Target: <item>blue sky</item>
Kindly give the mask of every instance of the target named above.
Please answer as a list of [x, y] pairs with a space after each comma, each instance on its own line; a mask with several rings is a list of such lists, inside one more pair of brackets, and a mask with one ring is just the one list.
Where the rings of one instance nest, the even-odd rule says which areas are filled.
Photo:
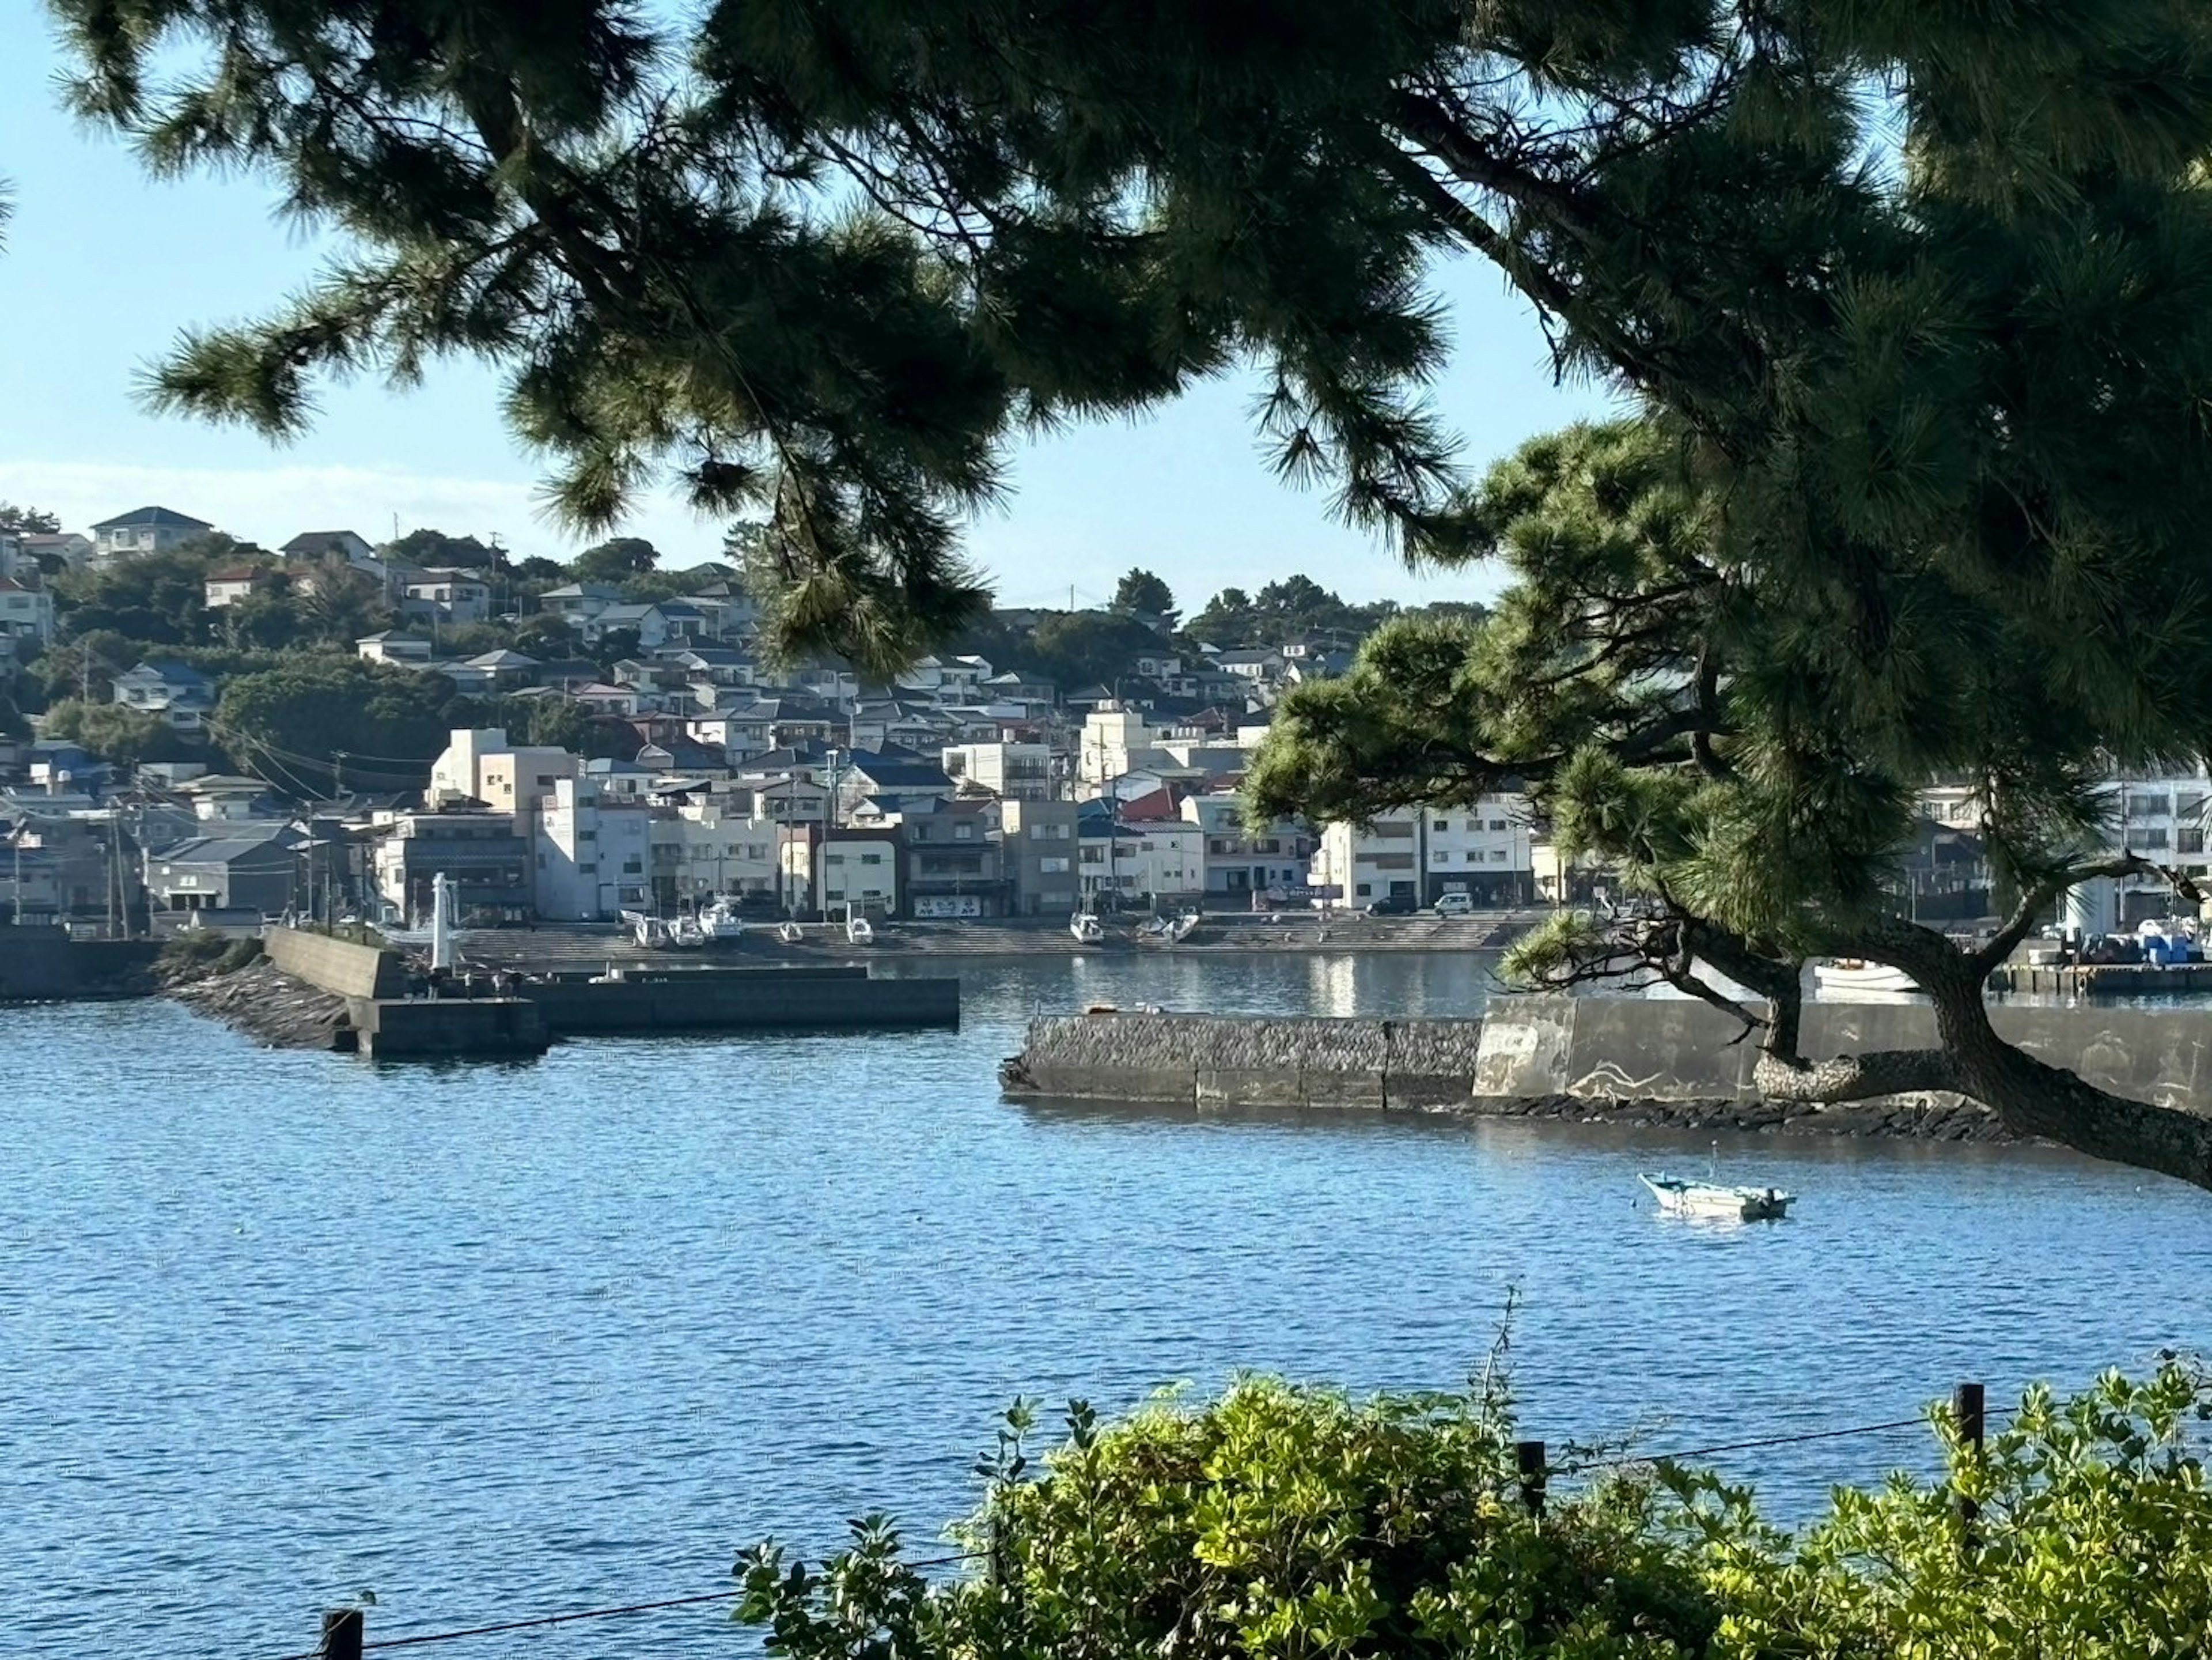
[[[58, 107], [59, 56], [43, 7], [17, 0], [0, 7], [0, 173], [13, 178], [18, 204], [0, 275], [0, 497], [52, 508], [71, 527], [156, 501], [271, 546], [302, 529], [350, 527], [374, 539], [419, 525], [500, 538], [516, 554], [562, 555], [568, 545], [535, 510], [536, 465], [501, 427], [495, 374], [470, 362], [448, 364], [421, 391], [397, 397], [372, 384], [329, 390], [314, 433], [280, 449], [250, 434], [146, 414], [133, 401], [133, 377], [186, 326], [254, 313], [300, 283], [319, 263], [314, 240], [272, 216], [273, 192], [251, 178], [154, 183], [114, 140], [82, 130]], [[1468, 597], [1492, 586], [1483, 574], [1414, 575], [1369, 538], [1332, 522], [1322, 498], [1276, 483], [1260, 459], [1247, 415], [1251, 386], [1234, 380], [1207, 386], [1144, 423], [1085, 426], [1019, 450], [1010, 504], [975, 524], [970, 544], [1007, 605], [1098, 601], [1132, 564], [1158, 570], [1192, 609], [1215, 590], [1303, 572], [1351, 599]], [[1533, 317], [1486, 265], [1464, 259], [1437, 273], [1452, 309], [1457, 350], [1437, 398], [1480, 464], [1535, 433], [1603, 408], [1595, 388], [1553, 386]], [[650, 537], [678, 566], [714, 556], [720, 534], [669, 496], [641, 502], [629, 531]]]

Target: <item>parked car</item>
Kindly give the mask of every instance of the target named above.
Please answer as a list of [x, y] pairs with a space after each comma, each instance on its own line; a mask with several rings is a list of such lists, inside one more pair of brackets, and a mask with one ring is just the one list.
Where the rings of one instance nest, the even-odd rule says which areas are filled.
[[1411, 895], [1393, 895], [1375, 900], [1364, 908], [1364, 914], [1370, 915], [1396, 915], [1413, 914], [1418, 908], [1415, 899]]
[[1466, 916], [1472, 914], [1475, 909], [1472, 897], [1465, 891], [1446, 891], [1440, 895], [1433, 908], [1436, 914], [1442, 917]]

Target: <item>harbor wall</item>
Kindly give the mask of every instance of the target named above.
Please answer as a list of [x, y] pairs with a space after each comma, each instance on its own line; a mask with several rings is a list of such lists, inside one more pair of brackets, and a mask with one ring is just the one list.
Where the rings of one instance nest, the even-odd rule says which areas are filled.
[[[1750, 1080], [1756, 1052], [1736, 1021], [1700, 1002], [1511, 996], [1494, 1001], [1480, 1020], [1283, 1019], [1121, 1013], [1038, 1018], [1002, 1075], [1009, 1094], [1216, 1105], [1443, 1110], [1516, 1116], [1609, 1117], [1630, 1122], [1850, 1129], [1994, 1138], [1997, 1128], [1983, 1108], [1954, 1097], [1914, 1097], [1837, 1107], [1763, 1102]], [[2188, 1110], [2212, 1111], [2212, 1013], [2182, 1010], [1997, 1007], [1991, 1013], [2000, 1032], [2033, 1054], [2118, 1094]], [[1933, 1045], [1933, 1011], [1923, 1005], [1815, 1004], [1806, 1008], [1803, 1052], [1814, 1056]]]
[[161, 948], [157, 940], [72, 940], [62, 927], [0, 926], [0, 1002], [89, 1000], [139, 996], [150, 990], [150, 977]]
[[360, 1054], [379, 1060], [470, 1057], [524, 1057], [544, 1054], [550, 1041], [541, 1012], [533, 1003], [516, 997], [404, 1000], [349, 1000], [348, 1010]]
[[307, 930], [277, 927], [268, 929], [264, 937], [264, 952], [270, 963], [285, 973], [322, 989], [348, 998], [369, 1000], [404, 998], [408, 987], [404, 960], [397, 952], [363, 946]]
[[517, 994], [538, 1007], [547, 1030], [556, 1037], [685, 1031], [808, 1030], [958, 1025], [961, 986], [956, 978], [870, 978], [865, 969], [820, 968], [677, 970], [613, 982], [566, 977], [524, 982]]

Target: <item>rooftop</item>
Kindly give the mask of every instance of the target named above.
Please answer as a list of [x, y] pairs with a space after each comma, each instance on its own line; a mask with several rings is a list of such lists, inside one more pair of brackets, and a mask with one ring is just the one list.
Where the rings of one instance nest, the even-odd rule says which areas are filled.
[[214, 527], [209, 523], [160, 506], [147, 506], [97, 523], [91, 527], [96, 531], [125, 528], [167, 528], [204, 532]]

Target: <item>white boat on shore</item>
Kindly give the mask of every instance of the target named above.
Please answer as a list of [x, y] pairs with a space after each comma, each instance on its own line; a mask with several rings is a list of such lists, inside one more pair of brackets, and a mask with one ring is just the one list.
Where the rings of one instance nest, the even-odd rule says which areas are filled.
[[1834, 1000], [1849, 1000], [1871, 994], [1876, 1000], [1887, 1000], [1899, 996], [1918, 994], [1920, 988], [1905, 971], [1887, 965], [1854, 959], [1839, 959], [1815, 964], [1811, 970], [1815, 994]]
[[1727, 1186], [1639, 1172], [1638, 1178], [1652, 1194], [1662, 1211], [1684, 1215], [1747, 1221], [1784, 1219], [1796, 1195], [1778, 1189]]
[[873, 927], [865, 915], [855, 913], [848, 916], [845, 925], [846, 936], [849, 944], [861, 946], [872, 944], [875, 937]]
[[718, 899], [699, 910], [697, 920], [706, 943], [712, 945], [733, 943], [743, 939], [747, 930], [747, 923], [733, 904], [723, 899]]
[[1079, 944], [1100, 944], [1105, 939], [1105, 933], [1103, 923], [1097, 916], [1079, 911], [1071, 917], [1070, 927], [1073, 936]]

